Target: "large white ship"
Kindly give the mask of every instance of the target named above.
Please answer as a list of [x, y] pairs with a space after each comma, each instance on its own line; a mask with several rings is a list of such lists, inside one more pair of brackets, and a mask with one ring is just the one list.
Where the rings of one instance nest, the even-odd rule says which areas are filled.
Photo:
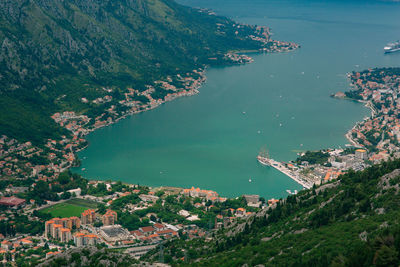
[[384, 52], [386, 53], [390, 53], [398, 51], [400, 51], [400, 41], [398, 41], [391, 43], [387, 44], [384, 48]]
[[260, 152], [257, 157], [258, 162], [262, 164], [263, 165], [267, 166], [271, 166], [270, 158], [269, 157], [268, 152], [264, 152], [266, 151], [264, 150]]

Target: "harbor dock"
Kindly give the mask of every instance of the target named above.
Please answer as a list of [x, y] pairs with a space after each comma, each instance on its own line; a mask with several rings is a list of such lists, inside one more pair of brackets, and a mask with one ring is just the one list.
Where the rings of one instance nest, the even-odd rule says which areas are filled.
[[271, 158], [261, 155], [260, 154], [257, 158], [260, 163], [267, 166], [270, 166], [276, 169], [292, 179], [304, 187], [304, 188], [309, 189], [313, 186], [313, 183], [302, 178], [298, 172], [293, 171], [288, 168], [283, 164]]

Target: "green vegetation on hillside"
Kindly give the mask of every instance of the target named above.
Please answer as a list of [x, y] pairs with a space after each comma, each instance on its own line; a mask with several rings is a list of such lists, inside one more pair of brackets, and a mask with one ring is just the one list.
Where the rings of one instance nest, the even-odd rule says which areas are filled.
[[[58, 111], [70, 110], [87, 114], [91, 117], [97, 116], [111, 105], [119, 105], [118, 101], [127, 87], [143, 90], [157, 80], [164, 79], [168, 76], [184, 75], [207, 64], [222, 64], [227, 62], [222, 56], [229, 50], [252, 49], [259, 49], [261, 44], [247, 37], [251, 34], [256, 35], [256, 28], [251, 26], [235, 27], [235, 22], [227, 18], [211, 15], [207, 11], [193, 9], [179, 5], [171, 0], [136, 0], [130, 1], [116, 0], [67, 0], [39, 1], [18, 0], [14, 1], [0, 1], [0, 42], [2, 46], [0, 53], [0, 132], [17, 139], [39, 143], [48, 138], [55, 139], [66, 132], [58, 126], [50, 119], [50, 115]], [[103, 104], [96, 104], [91, 101], [106, 94], [105, 88], [112, 89], [113, 101]], [[153, 96], [163, 96], [166, 92], [159, 90]], [[82, 96], [89, 100], [86, 104], [81, 101]]]
[[[117, 251], [112, 251], [114, 250], [98, 247], [91, 247], [87, 248], [77, 248], [69, 250], [56, 256], [44, 261], [40, 266], [46, 267], [61, 266], [79, 266], [83, 267], [102, 266], [129, 267], [127, 266], [139, 266], [139, 261], [135, 259], [127, 253], [122, 254]], [[25, 266], [22, 262], [22, 264], [18, 266]]]
[[[246, 223], [236, 226], [232, 229], [219, 230], [212, 241], [207, 242], [203, 239], [184, 242], [179, 240], [168, 243], [164, 252], [166, 262], [176, 265], [201, 266], [254, 266], [261, 264], [268, 266], [398, 266], [400, 262], [400, 227], [398, 219], [400, 215], [399, 205], [400, 201], [400, 159], [371, 167], [361, 172], [350, 171], [335, 181], [310, 190], [301, 191], [297, 196], [290, 196], [275, 207], [261, 212], [256, 216], [249, 219]], [[151, 259], [158, 260], [158, 255], [155, 250], [154, 254], [146, 256], [147, 260]], [[186, 253], [186, 259], [182, 260]]]

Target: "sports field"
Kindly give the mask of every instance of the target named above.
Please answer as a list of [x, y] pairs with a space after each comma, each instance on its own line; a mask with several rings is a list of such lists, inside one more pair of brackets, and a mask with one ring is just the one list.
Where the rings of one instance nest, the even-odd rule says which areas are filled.
[[97, 207], [97, 203], [92, 201], [81, 199], [79, 199], [75, 198], [62, 203], [56, 204], [41, 210], [42, 212], [49, 213], [54, 217], [64, 218], [65, 217], [77, 216], [80, 217], [81, 213], [86, 210], [89, 209], [96, 209]]

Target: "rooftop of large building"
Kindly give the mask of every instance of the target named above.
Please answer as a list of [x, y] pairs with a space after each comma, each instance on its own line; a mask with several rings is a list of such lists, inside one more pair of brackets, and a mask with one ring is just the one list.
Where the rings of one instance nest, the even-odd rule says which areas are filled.
[[10, 196], [12, 197], [2, 197], [0, 200], [0, 205], [11, 206], [18, 206], [26, 202], [24, 201], [26, 200], [18, 198], [14, 196]]

